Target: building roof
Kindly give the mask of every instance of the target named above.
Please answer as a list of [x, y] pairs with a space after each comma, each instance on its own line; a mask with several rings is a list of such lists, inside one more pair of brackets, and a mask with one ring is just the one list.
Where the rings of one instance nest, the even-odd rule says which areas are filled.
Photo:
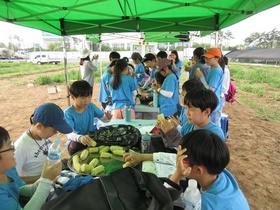
[[238, 50], [232, 51], [226, 54], [225, 56], [229, 57], [227, 58], [244, 59], [252, 59], [271, 60], [280, 60], [280, 48], [275, 48], [273, 49], [254, 49]]

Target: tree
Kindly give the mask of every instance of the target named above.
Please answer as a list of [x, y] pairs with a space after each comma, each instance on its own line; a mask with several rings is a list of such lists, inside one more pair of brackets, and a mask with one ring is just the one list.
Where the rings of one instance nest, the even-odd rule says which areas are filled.
[[276, 30], [278, 29], [273, 29], [272, 31], [259, 33], [260, 32], [255, 32], [245, 39], [245, 43], [246, 47], [250, 47], [267, 48], [275, 48], [280, 47], [280, 31]]
[[48, 46], [48, 50], [53, 51], [58, 51], [61, 47], [61, 43], [57, 42], [52, 42], [54, 43], [49, 43]]
[[0, 48], [6, 48], [6, 45], [2, 42], [0, 42]]

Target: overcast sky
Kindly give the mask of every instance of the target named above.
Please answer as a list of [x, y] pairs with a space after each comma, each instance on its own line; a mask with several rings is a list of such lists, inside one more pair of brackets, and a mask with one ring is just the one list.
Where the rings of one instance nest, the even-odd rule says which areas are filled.
[[[245, 38], [251, 34], [255, 32], [266, 32], [270, 31], [275, 28], [280, 30], [280, 5], [277, 6], [257, 14], [253, 16], [234, 25], [222, 30], [225, 31], [230, 30], [235, 38], [234, 40], [230, 41], [230, 45], [235, 45], [242, 44]], [[13, 35], [15, 34], [22, 38], [24, 42], [30, 44], [35, 42], [40, 43], [41, 41], [41, 32], [38, 30], [15, 25], [0, 21], [0, 41], [6, 44], [10, 41], [8, 40], [9, 34]], [[194, 40], [194, 42], [198, 42], [202, 41], [204, 42], [209, 42], [209, 38], [202, 38], [204, 39]]]

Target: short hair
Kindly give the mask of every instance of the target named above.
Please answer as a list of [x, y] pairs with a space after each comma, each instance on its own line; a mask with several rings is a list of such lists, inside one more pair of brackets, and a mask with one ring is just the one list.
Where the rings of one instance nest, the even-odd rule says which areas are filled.
[[168, 56], [166, 52], [164, 51], [159, 51], [156, 56], [162, 58], [167, 58]]
[[112, 59], [120, 59], [120, 57], [121, 57], [119, 53], [115, 51], [112, 51], [109, 55], [109, 60]]
[[199, 108], [202, 110], [200, 111], [204, 111], [208, 108], [210, 108], [211, 112], [212, 113], [216, 108], [218, 104], [218, 99], [215, 93], [211, 90], [207, 89], [203, 87], [204, 88], [194, 88], [189, 91], [184, 98], [184, 105], [188, 105], [186, 106], [191, 107]]
[[7, 130], [4, 128], [0, 126], [0, 150], [2, 148], [4, 143], [8, 141], [10, 138], [10, 136]]
[[75, 82], [71, 84], [70, 89], [70, 94], [71, 94], [76, 98], [81, 96], [83, 97], [92, 96], [92, 89], [93, 89], [87, 81], [83, 80], [78, 80], [80, 81], [75, 81]]
[[182, 138], [182, 145], [181, 143], [182, 148], [187, 148], [187, 151], [183, 154], [187, 156], [186, 161], [188, 161], [190, 166], [197, 165], [204, 166], [207, 170], [209, 174], [216, 175], [221, 173], [228, 164], [230, 160], [230, 156], [228, 148], [224, 141], [217, 135], [211, 131], [202, 129], [198, 129], [187, 134]]
[[187, 81], [183, 83], [182, 88], [182, 90], [184, 90], [188, 92], [192, 89], [198, 87], [203, 88], [204, 86], [201, 82], [195, 79], [191, 79], [187, 80]]

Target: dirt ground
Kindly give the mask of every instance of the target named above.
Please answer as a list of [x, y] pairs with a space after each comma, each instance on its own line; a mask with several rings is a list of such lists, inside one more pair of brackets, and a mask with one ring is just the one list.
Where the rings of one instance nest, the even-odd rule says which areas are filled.
[[[231, 160], [228, 169], [233, 173], [245, 195], [248, 200], [251, 209], [262, 210], [266, 209], [273, 210], [280, 209], [280, 197], [278, 193], [280, 192], [280, 155], [279, 157], [280, 149], [280, 124], [276, 124], [261, 118], [256, 115], [254, 111], [241, 103], [239, 104], [226, 104], [223, 112], [229, 115], [229, 138], [226, 140], [230, 150]], [[30, 76], [15, 77], [7, 79], [0, 79], [0, 85], [1, 89], [0, 94], [0, 102], [1, 114], [0, 112], [1, 125], [9, 131], [12, 139], [15, 140], [29, 127], [29, 116], [33, 113], [34, 109], [42, 103], [49, 101], [56, 103], [64, 110], [68, 105], [68, 100], [66, 97], [66, 86], [61, 84], [62, 94], [62, 98], [55, 100], [49, 100], [46, 86], [40, 86], [28, 87], [25, 85], [18, 85], [30, 81], [32, 82], [36, 75], [28, 75]], [[243, 95], [248, 99], [261, 102], [265, 99], [260, 99], [250, 94], [239, 91], [236, 97]], [[280, 103], [271, 103], [268, 101], [263, 101], [266, 106], [272, 109], [280, 109]], [[99, 85], [95, 82], [93, 101], [98, 105], [97, 101], [99, 89]], [[61, 134], [56, 134], [61, 138], [64, 145], [66, 141], [66, 136]], [[69, 157], [64, 148], [63, 157]]]

